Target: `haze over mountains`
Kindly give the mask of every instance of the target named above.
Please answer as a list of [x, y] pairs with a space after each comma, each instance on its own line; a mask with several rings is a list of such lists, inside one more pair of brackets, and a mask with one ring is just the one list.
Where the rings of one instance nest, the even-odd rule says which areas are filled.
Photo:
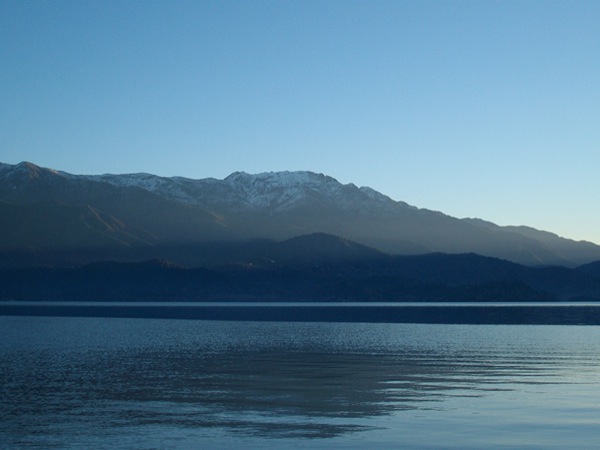
[[533, 266], [548, 265], [576, 266], [600, 260], [600, 246], [587, 242], [578, 242], [526, 227], [503, 227], [478, 219], [457, 219], [439, 212], [422, 209], [394, 200], [369, 188], [342, 184], [330, 177], [310, 172], [282, 172], [251, 175], [239, 171], [222, 180], [210, 179], [195, 180], [178, 177], [167, 178], [146, 174], [110, 175], [75, 175], [39, 167], [29, 162], [15, 165], [0, 164], [0, 249], [3, 266], [42, 264], [59, 265], [78, 264], [102, 260], [140, 261], [151, 258], [164, 258], [193, 267], [235, 262], [235, 253], [247, 253], [252, 246], [268, 245], [265, 240], [279, 241], [314, 233], [327, 233], [390, 254], [416, 255], [435, 252], [450, 253], [475, 253]]

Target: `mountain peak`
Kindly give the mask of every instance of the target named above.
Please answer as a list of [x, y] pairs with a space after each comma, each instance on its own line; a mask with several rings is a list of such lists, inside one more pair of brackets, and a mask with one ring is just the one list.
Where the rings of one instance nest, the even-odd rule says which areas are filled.
[[42, 168], [32, 163], [24, 161], [19, 163], [12, 168], [16, 173], [23, 174], [31, 178], [35, 178], [39, 177], [43, 170]]
[[266, 172], [252, 175], [244, 172], [236, 172], [230, 175], [223, 180], [233, 191], [235, 196], [243, 207], [254, 209], [267, 207], [276, 210], [286, 210], [307, 200], [311, 197], [333, 194], [339, 191], [344, 186], [332, 177], [308, 171], [282, 171], [280, 172]]
[[290, 185], [324, 183], [339, 183], [336, 179], [322, 174], [309, 171], [279, 171], [277, 172], [266, 172], [255, 174], [249, 174], [245, 172], [235, 172], [224, 179], [224, 181], [233, 182], [257, 182], [274, 185]]
[[305, 235], [296, 236], [281, 243], [280, 247], [293, 254], [295, 259], [350, 260], [354, 259], [359, 260], [382, 258], [387, 255], [375, 249], [361, 245], [350, 240], [341, 238], [330, 234], [317, 232]]
[[30, 180], [36, 179], [44, 177], [57, 175], [62, 177], [69, 176], [69, 174], [52, 169], [41, 167], [26, 160], [15, 165], [5, 164], [0, 163], [0, 173], [5, 177]]

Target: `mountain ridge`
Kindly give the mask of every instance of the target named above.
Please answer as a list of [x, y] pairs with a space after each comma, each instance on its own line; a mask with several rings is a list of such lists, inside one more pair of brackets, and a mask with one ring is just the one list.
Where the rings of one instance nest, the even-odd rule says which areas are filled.
[[[561, 265], [573, 267], [600, 259], [600, 246], [584, 241], [575, 241], [527, 227], [503, 227], [478, 219], [460, 219], [395, 200], [370, 188], [341, 183], [329, 176], [312, 172], [267, 172], [255, 175], [237, 171], [222, 180], [211, 178], [195, 180], [182, 177], [161, 177], [146, 173], [118, 175], [75, 175], [25, 162], [16, 165], [0, 164], [0, 233], [0, 252], [9, 249], [16, 230], [24, 229], [28, 222], [40, 223], [37, 232], [21, 233], [20, 248], [35, 252], [55, 247], [40, 240], [44, 225], [66, 215], [64, 228], [79, 231], [56, 240], [74, 248], [98, 246], [102, 236], [115, 246], [140, 248], [176, 245], [184, 246], [220, 242], [241, 242], [256, 239], [284, 240], [311, 233], [331, 234], [390, 254], [461, 253], [476, 253], [530, 265]], [[11, 220], [10, 208], [29, 206], [31, 212]], [[79, 214], [65, 214], [64, 208], [78, 208]]]

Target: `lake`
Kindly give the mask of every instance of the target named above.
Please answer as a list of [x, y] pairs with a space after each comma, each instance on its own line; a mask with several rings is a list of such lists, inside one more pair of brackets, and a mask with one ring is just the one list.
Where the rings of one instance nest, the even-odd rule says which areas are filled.
[[600, 446], [600, 327], [568, 325], [501, 325], [220, 321], [135, 318], [0, 316], [0, 386], [0, 448], [239, 448], [244, 447], [351, 448], [380, 447], [441, 448], [592, 448]]

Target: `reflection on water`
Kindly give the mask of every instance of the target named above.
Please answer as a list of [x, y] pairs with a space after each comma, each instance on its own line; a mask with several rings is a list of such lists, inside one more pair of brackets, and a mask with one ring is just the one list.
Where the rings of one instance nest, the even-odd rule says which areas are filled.
[[0, 345], [0, 440], [9, 446], [69, 447], [178, 448], [208, 443], [239, 446], [271, 439], [300, 441], [303, 446], [328, 444], [357, 445], [370, 441], [450, 447], [526, 445], [587, 447], [598, 442], [600, 329], [595, 327], [495, 326], [215, 322], [132, 319], [0, 317], [3, 339]]

